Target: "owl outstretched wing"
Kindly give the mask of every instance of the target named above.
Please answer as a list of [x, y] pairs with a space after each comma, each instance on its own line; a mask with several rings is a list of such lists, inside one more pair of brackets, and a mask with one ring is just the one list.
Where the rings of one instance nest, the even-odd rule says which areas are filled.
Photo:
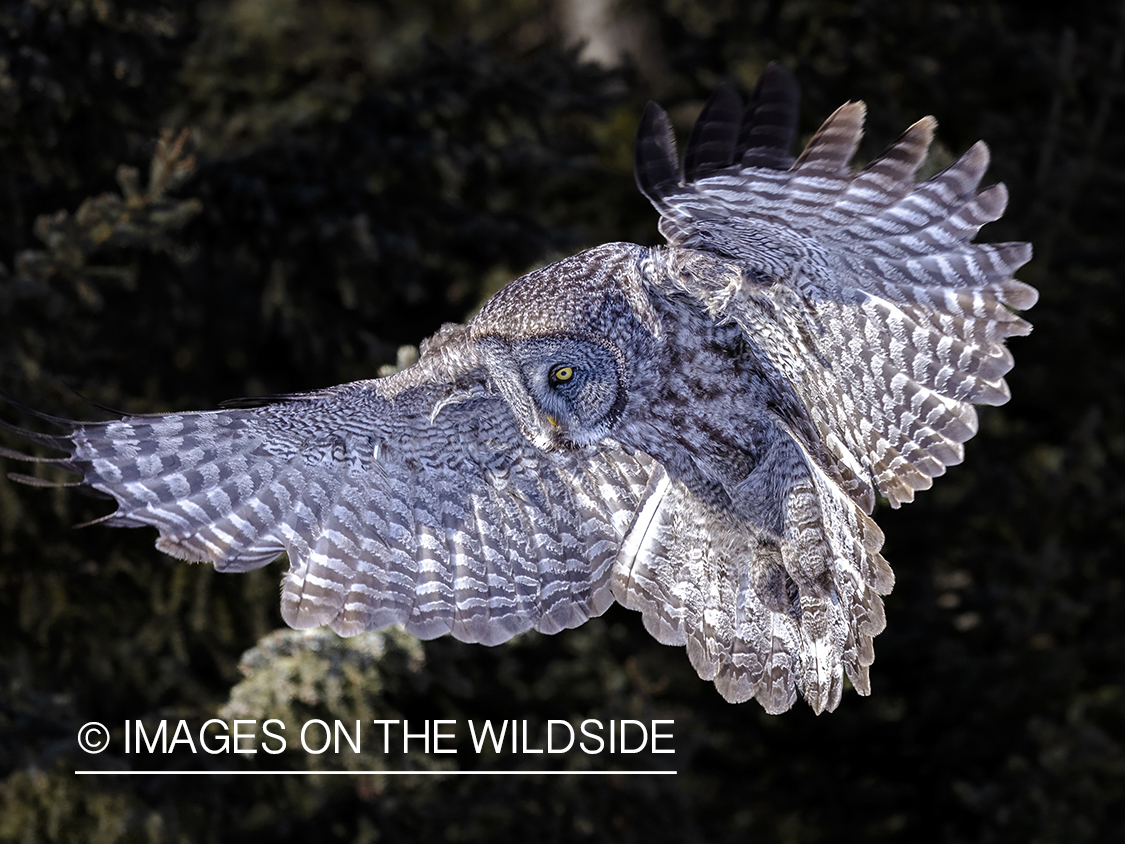
[[103, 520], [110, 525], [158, 528], [157, 548], [182, 559], [213, 562], [220, 571], [243, 571], [266, 565], [285, 551], [291, 564], [283, 582], [282, 613], [287, 624], [300, 629], [325, 624], [344, 636], [398, 622], [423, 639], [450, 633], [464, 641], [496, 644], [530, 628], [551, 634], [603, 613], [612, 602], [611, 577], [618, 548], [649, 485], [663, 470], [643, 453], [628, 453], [610, 441], [585, 451], [543, 452], [525, 439], [504, 400], [491, 392], [463, 327], [448, 326], [425, 345], [419, 363], [398, 375], [285, 398], [258, 407], [154, 416], [134, 416], [103, 423], [70, 423], [64, 436], [31, 435], [71, 454], [52, 462], [84, 476], [83, 484], [115, 498], [119, 508]]
[[987, 146], [979, 141], [947, 169], [922, 184], [913, 180], [932, 143], [936, 122], [928, 116], [913, 125], [878, 158], [855, 174], [848, 168], [862, 135], [864, 104], [846, 103], [825, 122], [795, 162], [788, 157], [797, 115], [797, 85], [787, 70], [771, 64], [746, 105], [730, 85], [720, 87], [704, 109], [689, 140], [682, 168], [678, 165], [672, 128], [663, 110], [650, 102], [639, 131], [635, 166], [638, 185], [661, 214], [660, 229], [672, 246], [666, 279], [702, 301], [715, 318], [736, 321], [763, 362], [796, 389], [815, 424], [823, 450], [829, 473], [870, 514], [876, 490], [897, 508], [963, 457], [963, 444], [978, 430], [974, 404], [998, 405], [1010, 398], [1004, 376], [1014, 364], [1003, 340], [1030, 332], [1030, 325], [1011, 310], [1031, 308], [1038, 294], [1011, 275], [1032, 256], [1029, 243], [973, 244], [978, 229], [1001, 216], [1008, 200], [1003, 183], [976, 190], [990, 160]]
[[[654, 252], [646, 282], [657, 291], [686, 293], [717, 321], [735, 322], [763, 373], [797, 395], [811, 425], [788, 426], [763, 485], [741, 491], [749, 500], [773, 502], [784, 513], [775, 531], [754, 517], [737, 524], [674, 483], [651, 515], [646, 552], [618, 562], [618, 599], [644, 613], [646, 627], [662, 642], [687, 645], [693, 665], [731, 701], [756, 697], [771, 713], [789, 708], [799, 688], [816, 712], [836, 708], [846, 675], [860, 693], [868, 693], [872, 638], [885, 624], [880, 596], [890, 591], [894, 578], [879, 552], [884, 537], [870, 518], [877, 492], [898, 507], [963, 457], [963, 444], [978, 428], [973, 404], [1001, 404], [1010, 397], [1003, 377], [1013, 364], [1003, 340], [1031, 330], [1011, 309], [1033, 306], [1037, 293], [1011, 276], [1031, 256], [1028, 243], [972, 244], [979, 227], [1001, 216], [1008, 198], [1003, 184], [976, 191], [989, 159], [986, 146], [979, 142], [942, 173], [918, 185], [913, 179], [934, 136], [933, 118], [918, 121], [869, 166], [854, 174], [848, 168], [861, 136], [864, 106], [849, 102], [829, 118], [795, 161], [789, 155], [797, 117], [797, 86], [788, 71], [771, 64], [746, 104], [731, 86], [721, 86], [700, 114], [680, 164], [670, 123], [661, 108], [650, 102], [638, 132], [635, 167], [638, 186], [657, 209], [669, 249]], [[715, 538], [726, 536], [728, 547], [715, 549]]]

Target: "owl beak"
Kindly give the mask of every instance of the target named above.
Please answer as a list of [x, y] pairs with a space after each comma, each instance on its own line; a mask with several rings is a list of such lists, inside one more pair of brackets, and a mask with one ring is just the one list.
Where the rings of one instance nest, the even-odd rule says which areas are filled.
[[536, 408], [532, 407], [531, 412], [527, 415], [531, 418], [525, 420], [521, 419], [520, 423], [528, 437], [538, 448], [550, 452], [556, 451], [563, 447], [563, 428], [558, 418], [553, 415], [545, 413]]
[[520, 371], [506, 345], [501, 341], [486, 337], [480, 345], [494, 385], [508, 403], [518, 424], [527, 438], [537, 447], [545, 451], [554, 451], [560, 448], [560, 426], [557, 418], [538, 409], [532, 400]]
[[[530, 432], [532, 440], [540, 448], [546, 451], [555, 451], [559, 449], [561, 444], [560, 437], [562, 430], [558, 420], [555, 416], [547, 414], [537, 414], [539, 418], [539, 424], [534, 426], [537, 430]], [[543, 424], [544, 422], [549, 423], [550, 428]]]

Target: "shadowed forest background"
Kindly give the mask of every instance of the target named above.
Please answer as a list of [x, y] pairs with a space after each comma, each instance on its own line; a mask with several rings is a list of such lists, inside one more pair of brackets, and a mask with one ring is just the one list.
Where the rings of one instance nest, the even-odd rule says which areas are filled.
[[[1007, 216], [982, 231], [984, 241], [1032, 240], [1036, 257], [1018, 276], [1041, 290], [1031, 337], [1015, 339], [1010, 404], [984, 409], [965, 461], [907, 508], [876, 512], [897, 577], [866, 698], [847, 692], [837, 712], [816, 718], [804, 704], [773, 718], [753, 703], [731, 707], [693, 673], [683, 650], [659, 646], [623, 608], [553, 638], [530, 633], [496, 649], [388, 632], [342, 641], [329, 632], [279, 632], [278, 584], [284, 561], [245, 575], [222, 575], [157, 553], [152, 530], [69, 529], [108, 511], [108, 502], [0, 481], [0, 841], [259, 841], [494, 840], [505, 829], [525, 840], [700, 841], [1102, 842], [1125, 839], [1125, 472], [1122, 195], [1125, 189], [1125, 133], [1121, 117], [1125, 7], [1116, 2], [958, 2], [453, 0], [241, 0], [9, 0], [0, 7], [0, 389], [39, 409], [70, 418], [109, 418], [72, 393], [130, 413], [209, 408], [230, 397], [300, 391], [373, 376], [445, 321], [460, 321], [509, 278], [606, 240], [657, 243], [656, 214], [632, 185], [632, 140], [645, 101], [661, 101], [683, 137], [706, 97], [724, 77], [748, 91], [771, 58], [793, 69], [802, 87], [802, 140], [843, 101], [866, 99], [869, 128], [858, 159], [867, 161], [923, 114], [940, 120], [932, 172], [982, 137], [994, 152], [986, 182], [1004, 181], [1012, 193]], [[124, 720], [210, 719], [472, 719], [675, 719], [674, 757], [388, 754], [309, 756], [123, 755]], [[673, 768], [678, 777], [75, 777], [76, 768]], [[93, 758], [76, 747], [78, 727], [95, 719], [115, 730], [111, 749]], [[9, 407], [4, 420], [49, 431], [47, 423]], [[6, 459], [1, 469], [59, 477]]]

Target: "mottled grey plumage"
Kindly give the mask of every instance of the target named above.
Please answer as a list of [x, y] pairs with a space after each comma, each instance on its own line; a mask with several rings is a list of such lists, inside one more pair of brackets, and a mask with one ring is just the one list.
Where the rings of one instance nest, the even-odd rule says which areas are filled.
[[659, 211], [666, 249], [619, 243], [600, 246], [522, 277], [494, 296], [466, 326], [447, 325], [422, 346], [417, 364], [393, 376], [281, 399], [266, 406], [72, 424], [61, 463], [119, 502], [108, 524], [158, 527], [160, 550], [230, 571], [249, 570], [289, 553], [281, 606], [286, 623], [299, 628], [327, 624], [343, 636], [397, 622], [418, 635], [497, 644], [528, 628], [555, 633], [604, 612], [614, 599], [642, 612], [647, 629], [661, 642], [686, 646], [693, 666], [731, 702], [756, 697], [769, 712], [783, 712], [801, 692], [817, 712], [837, 706], [846, 676], [863, 695], [893, 573], [879, 553], [883, 537], [870, 517], [877, 491], [896, 507], [962, 457], [962, 444], [977, 430], [973, 405], [1007, 401], [1005, 337], [1030, 330], [1009, 308], [1028, 308], [1036, 294], [1011, 276], [1031, 255], [1027, 244], [974, 245], [971, 240], [1006, 204], [1003, 185], [976, 192], [989, 155], [979, 142], [946, 171], [921, 185], [912, 181], [932, 139], [935, 121], [924, 118], [857, 175], [847, 169], [862, 132], [863, 104], [848, 103], [831, 116], [795, 163], [788, 155], [796, 118], [796, 85], [785, 71], [771, 66], [746, 106], [730, 86], [720, 87], [694, 129], [681, 170], [667, 116], [651, 103], [638, 133], [637, 184]]

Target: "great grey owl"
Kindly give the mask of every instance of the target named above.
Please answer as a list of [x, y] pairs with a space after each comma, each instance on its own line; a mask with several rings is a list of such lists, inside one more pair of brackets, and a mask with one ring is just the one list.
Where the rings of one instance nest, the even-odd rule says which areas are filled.
[[637, 185], [659, 212], [666, 248], [607, 243], [528, 274], [499, 291], [466, 325], [446, 325], [422, 345], [418, 363], [390, 377], [277, 398], [258, 406], [67, 424], [64, 436], [29, 435], [70, 453], [56, 462], [119, 503], [107, 524], [158, 528], [157, 548], [186, 560], [209, 560], [221, 571], [246, 571], [288, 554], [281, 601], [284, 620], [297, 629], [326, 624], [343, 637], [397, 622], [424, 639], [450, 633], [460, 640], [495, 645], [529, 628], [553, 634], [605, 612], [614, 600], [643, 613], [645, 627], [663, 644], [686, 646], [693, 667], [730, 702], [756, 698], [772, 714], [791, 707], [799, 691], [817, 713], [838, 705], [846, 678], [864, 695], [893, 574], [879, 552], [884, 538], [870, 516], [878, 493], [896, 508], [957, 462], [978, 426], [973, 403], [995, 405], [1010, 398], [1003, 377], [1013, 364], [1004, 339], [1031, 330], [1012, 310], [1031, 307], [1037, 293], [1011, 276], [1030, 256], [1029, 244], [972, 244], [979, 227], [1000, 217], [1008, 198], [1003, 184], [976, 190], [990, 158], [982, 142], [928, 182], [913, 180], [935, 133], [932, 117], [915, 123], [877, 159], [855, 174], [848, 166], [862, 135], [863, 103], [840, 106], [795, 160], [788, 155], [797, 119], [797, 85], [786, 71], [771, 65], [746, 104], [729, 84], [720, 87], [697, 119], [681, 165], [666, 113], [650, 102], [640, 125], [634, 162]]

